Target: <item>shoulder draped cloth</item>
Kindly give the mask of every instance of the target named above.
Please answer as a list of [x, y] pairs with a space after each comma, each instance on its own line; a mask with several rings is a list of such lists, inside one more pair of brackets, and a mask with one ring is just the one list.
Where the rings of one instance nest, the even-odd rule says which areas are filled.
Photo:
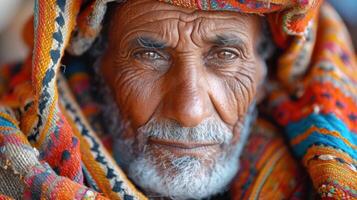
[[[261, 128], [256, 131], [264, 133], [262, 137], [256, 137], [254, 142], [248, 142], [246, 149], [257, 155], [254, 159], [246, 156], [242, 158], [242, 168], [232, 186], [231, 193], [233, 199], [306, 199], [303, 194], [306, 184], [300, 181], [311, 182], [318, 198], [327, 199], [357, 199], [357, 64], [349, 36], [342, 21], [332, 8], [320, 0], [161, 0], [168, 3], [183, 7], [208, 11], [221, 10], [258, 14], [264, 16], [268, 19], [274, 42], [282, 52], [276, 62], [276, 66], [268, 66], [276, 70], [275, 77], [268, 83], [271, 87], [265, 104], [274, 123], [283, 128], [284, 139], [270, 139], [265, 135], [269, 128]], [[35, 0], [34, 34], [28, 42], [34, 51], [22, 65], [4, 67], [0, 69], [0, 185], [0, 199], [118, 199], [131, 200], [148, 199], [129, 180], [112, 158], [88, 121], [87, 115], [76, 102], [70, 88], [60, 75], [61, 59], [66, 51], [73, 55], [81, 55], [89, 48], [101, 30], [101, 26], [108, 3], [115, 0]], [[296, 169], [299, 162], [308, 176], [307, 180], [299, 177], [305, 174]]]

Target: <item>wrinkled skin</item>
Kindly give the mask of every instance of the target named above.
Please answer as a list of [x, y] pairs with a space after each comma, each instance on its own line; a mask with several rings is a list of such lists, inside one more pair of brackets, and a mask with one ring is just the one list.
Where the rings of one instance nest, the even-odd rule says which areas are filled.
[[[183, 144], [175, 144], [175, 141], [151, 141], [149, 146], [161, 145], [155, 149], [154, 153], [159, 157], [162, 149], [168, 149], [173, 154], [179, 156], [187, 155], [200, 157], [210, 152], [209, 156], [214, 158], [229, 150], [230, 146], [236, 145], [240, 138], [240, 130], [237, 124], [242, 124], [248, 109], [252, 102], [257, 99], [258, 87], [263, 81], [266, 71], [262, 59], [257, 51], [261, 35], [261, 22], [259, 17], [254, 15], [247, 15], [231, 12], [206, 12], [189, 10], [150, 0], [134, 0], [117, 7], [112, 18], [108, 36], [109, 44], [101, 63], [101, 71], [113, 94], [123, 120], [128, 124], [120, 137], [124, 139], [137, 137], [137, 130], [153, 118], [160, 120], [168, 119], [173, 120], [183, 127], [196, 127], [206, 119], [212, 117], [221, 120], [232, 132], [233, 137], [229, 145], [223, 146], [199, 144], [187, 142]], [[206, 148], [194, 148], [198, 146]]]

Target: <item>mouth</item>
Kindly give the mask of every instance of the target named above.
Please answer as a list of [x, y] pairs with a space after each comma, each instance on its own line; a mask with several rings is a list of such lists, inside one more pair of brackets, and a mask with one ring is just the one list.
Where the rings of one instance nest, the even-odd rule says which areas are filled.
[[188, 142], [176, 141], [166, 140], [154, 138], [149, 138], [148, 140], [148, 144], [151, 145], [156, 145], [161, 146], [166, 149], [174, 153], [175, 154], [186, 154], [184, 155], [190, 154], [198, 156], [201, 154], [206, 154], [206, 153], [218, 150], [220, 146], [220, 143], [214, 142]]

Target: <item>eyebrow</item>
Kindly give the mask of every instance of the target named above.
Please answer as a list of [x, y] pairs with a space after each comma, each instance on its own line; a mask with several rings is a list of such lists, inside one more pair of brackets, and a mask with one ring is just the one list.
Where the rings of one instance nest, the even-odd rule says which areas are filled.
[[134, 39], [134, 44], [143, 48], [152, 49], [163, 49], [167, 47], [167, 45], [163, 42], [159, 41], [149, 37], [139, 37]]
[[244, 42], [240, 37], [233, 35], [216, 35], [214, 39], [213, 38], [212, 43], [218, 46], [228, 46], [243, 45], [244, 43]]
[[[150, 37], [138, 37], [134, 39], [133, 40], [132, 44], [136, 45], [134, 46], [139, 46], [143, 48], [150, 49], [163, 49], [167, 48], [167, 46], [164, 42], [160, 41], [157, 40]], [[218, 46], [229, 46], [244, 45], [244, 41], [239, 37], [235, 35], [217, 35], [210, 41], [214, 44]]]

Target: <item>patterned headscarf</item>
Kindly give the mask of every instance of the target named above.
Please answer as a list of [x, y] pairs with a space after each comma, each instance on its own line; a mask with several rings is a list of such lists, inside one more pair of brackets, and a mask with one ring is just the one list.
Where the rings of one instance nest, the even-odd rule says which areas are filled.
[[[36, 0], [34, 20], [34, 42], [33, 53], [24, 64], [21, 75], [11, 80], [11, 93], [3, 97], [0, 106], [0, 183], [4, 180], [19, 180], [5, 183], [12, 184], [6, 188], [18, 188], [23, 194], [14, 193], [0, 186], [0, 192], [25, 199], [131, 199], [147, 199], [144, 195], [134, 187], [115, 163], [100, 141], [74, 101], [58, 72], [65, 50], [74, 55], [80, 55], [89, 49], [100, 32], [108, 3], [115, 0], [89, 0], [85, 1], [63, 0]], [[223, 10], [263, 15], [267, 17], [276, 45], [284, 51], [277, 61], [276, 72], [276, 80], [272, 81], [268, 104], [277, 123], [283, 127], [295, 156], [301, 161], [309, 174], [315, 188], [320, 197], [343, 199], [357, 199], [357, 134], [357, 65], [348, 35], [340, 19], [330, 7], [322, 4], [322, 0], [162, 0], [173, 5], [200, 10]], [[67, 96], [62, 100], [58, 96]], [[9, 169], [14, 173], [6, 173]], [[86, 184], [82, 182], [86, 176]], [[31, 74], [31, 80], [26, 79]]]

